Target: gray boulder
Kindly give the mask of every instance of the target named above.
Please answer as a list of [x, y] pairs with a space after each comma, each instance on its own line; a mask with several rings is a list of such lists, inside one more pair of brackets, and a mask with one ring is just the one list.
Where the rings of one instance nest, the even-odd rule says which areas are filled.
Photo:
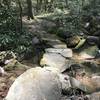
[[20, 76], [18, 77], [10, 88], [8, 93], [5, 99], [6, 100], [61, 100], [61, 84], [59, 79], [57, 70], [55, 70], [55, 69], [51, 71], [51, 70], [46, 68], [42, 68], [36, 67], [38, 68], [33, 68], [28, 70]]
[[67, 48], [66, 49], [62, 48], [64, 49], [57, 48], [59, 49], [53, 48], [49, 48], [45, 50], [47, 53], [56, 53], [62, 55], [62, 56], [67, 58], [68, 56], [68, 58], [72, 57], [72, 50]]
[[59, 54], [53, 53], [45, 53], [43, 56], [43, 57], [40, 62], [41, 67], [42, 66], [46, 66], [45, 65], [47, 66], [56, 68], [60, 70], [60, 72], [62, 72], [66, 70], [66, 69], [70, 67], [71, 61], [65, 58]]

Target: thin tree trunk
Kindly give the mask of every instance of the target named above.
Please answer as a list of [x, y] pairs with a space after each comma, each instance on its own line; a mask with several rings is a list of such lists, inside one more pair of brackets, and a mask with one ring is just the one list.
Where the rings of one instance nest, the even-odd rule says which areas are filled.
[[68, 0], [65, 0], [66, 6], [67, 8], [68, 6]]
[[39, 0], [37, 0], [37, 2], [36, 13], [40, 12], [39, 11]]
[[19, 16], [20, 18], [19, 17], [20, 23], [20, 31], [22, 31], [22, 8], [20, 0], [18, 0], [18, 3], [20, 12]]

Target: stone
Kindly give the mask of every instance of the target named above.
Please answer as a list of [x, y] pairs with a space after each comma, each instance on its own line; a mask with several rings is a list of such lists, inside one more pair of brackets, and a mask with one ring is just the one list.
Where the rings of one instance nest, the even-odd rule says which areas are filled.
[[55, 36], [57, 35], [51, 34], [53, 35], [49, 34], [43, 34], [42, 36], [41, 34], [41, 39], [46, 42], [46, 44], [54, 48], [63, 48], [61, 49], [66, 48], [67, 48], [67, 46], [64, 42], [60, 41], [59, 37]]
[[97, 90], [100, 90], [100, 76], [92, 76], [92, 80], [94, 83]]
[[70, 81], [70, 76], [62, 74], [60, 74], [59, 77], [60, 77], [60, 81], [62, 84], [62, 90], [64, 91], [68, 91], [68, 89], [70, 89], [72, 87]]
[[45, 53], [43, 56], [43, 57], [40, 62], [41, 67], [42, 66], [46, 66], [44, 65], [51, 67], [58, 68], [60, 71], [61, 72], [65, 71], [68, 67], [69, 68], [71, 63], [70, 60], [67, 60], [59, 54], [51, 53]]
[[[86, 87], [86, 92], [88, 93], [92, 93], [98, 90], [100, 90], [100, 77], [98, 76], [91, 76], [87, 75], [81, 76], [82, 75], [77, 75], [76, 79], [83, 85]], [[77, 82], [76, 86], [78, 84]], [[75, 86], [75, 83], [74, 84]]]
[[82, 84], [83, 83], [78, 80], [72, 77], [70, 77], [70, 81], [73, 89], [74, 88], [79, 89], [83, 91], [88, 93], [89, 91], [88, 92], [88, 87], [86, 85]]
[[4, 69], [0, 66], [0, 76], [3, 76], [5, 73]]
[[44, 50], [48, 53], [56, 53], [62, 55], [63, 57], [70, 58], [73, 56], [72, 51], [71, 49], [65, 48], [67, 49], [63, 49], [57, 48], [59, 49], [53, 48], [49, 48]]
[[5, 61], [7, 62], [5, 66], [4, 65], [4, 70], [9, 71], [19, 68], [17, 69], [23, 69], [24, 70], [28, 69], [28, 66], [22, 64], [15, 59], [10, 59], [9, 61]]
[[97, 46], [95, 45], [91, 46], [87, 46], [86, 48], [82, 49], [82, 51], [78, 54], [82, 57], [80, 58], [87, 59], [92, 59], [96, 57], [98, 53], [98, 49], [99, 50]]
[[99, 65], [92, 61], [82, 61], [81, 63], [85, 71], [88, 75], [93, 75], [91, 74], [99, 73], [100, 71], [100, 69]]
[[92, 93], [90, 96], [90, 99], [88, 100], [100, 100], [100, 92], [94, 92], [96, 93]]
[[76, 45], [80, 42], [80, 38], [82, 37], [75, 35], [77, 36], [73, 36], [66, 39], [67, 46], [70, 48], [72, 48], [76, 47]]
[[5, 60], [14, 59], [16, 58], [16, 55], [11, 51], [3, 51], [1, 52], [0, 53], [0, 62], [5, 63]]
[[23, 73], [22, 75], [17, 78], [10, 88], [6, 97], [5, 100], [61, 100], [61, 85], [58, 74], [57, 70], [53, 69], [52, 72], [49, 67], [49, 69], [47, 68], [42, 68], [38, 67], [36, 68], [32, 68]]
[[46, 43], [54, 48], [67, 48], [66, 44], [58, 40], [55, 40], [53, 41], [48, 42]]

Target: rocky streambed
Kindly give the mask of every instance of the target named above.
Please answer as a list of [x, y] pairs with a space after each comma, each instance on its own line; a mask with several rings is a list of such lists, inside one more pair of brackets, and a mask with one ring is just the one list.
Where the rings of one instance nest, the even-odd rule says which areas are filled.
[[[100, 100], [100, 61], [99, 57], [98, 59], [95, 58], [97, 50], [94, 46], [92, 48], [91, 46], [83, 49], [78, 51], [79, 52], [74, 51], [66, 47], [68, 46], [59, 40], [55, 40], [60, 42], [51, 42], [51, 40], [45, 40], [53, 47], [47, 48], [46, 47], [45, 52], [42, 57], [40, 61], [40, 66], [34, 65], [29, 67], [18, 62], [15, 57], [12, 57], [13, 60], [9, 59], [7, 64], [5, 64], [4, 68], [7, 72], [5, 74], [1, 73], [0, 83], [0, 99], [6, 98], [3, 100]], [[89, 47], [89, 51], [89, 53], [85, 51], [87, 51]], [[52, 39], [52, 41], [56, 41], [54, 40]], [[18, 75], [23, 74], [20, 76]], [[6, 61], [7, 63], [7, 58]]]
[[[45, 41], [46, 45], [48, 45], [47, 48], [44, 48], [44, 52], [41, 58], [41, 60], [39, 56], [39, 65], [35, 65], [32, 63], [26, 63], [24, 62], [23, 64], [17, 60], [15, 56], [11, 54], [3, 52], [0, 53], [0, 60], [1, 64], [0, 75], [0, 100], [51, 100], [100, 100], [100, 59], [97, 45], [92, 44], [94, 45], [87, 44], [87, 42], [83, 40], [82, 40], [81, 44], [78, 40], [78, 45], [76, 45], [75, 49], [71, 49], [67, 47], [66, 43], [63, 43], [57, 36], [53, 34], [49, 34], [42, 32], [40, 35], [42, 40]], [[35, 58], [34, 56], [34, 62], [37, 58], [38, 60], [38, 55], [36, 54]], [[73, 45], [73, 41], [67, 43], [71, 43], [71, 45]], [[37, 45], [41, 47], [41, 44]], [[67, 45], [70, 46], [70, 44]], [[35, 47], [37, 48], [36, 50], [39, 48]]]

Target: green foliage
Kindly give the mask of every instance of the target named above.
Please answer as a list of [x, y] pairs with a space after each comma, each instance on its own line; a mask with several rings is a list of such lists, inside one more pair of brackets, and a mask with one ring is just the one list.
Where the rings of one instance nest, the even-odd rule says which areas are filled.
[[19, 13], [18, 6], [16, 2], [17, 1], [12, 1], [11, 3], [10, 1], [9, 7], [3, 3], [2, 4], [0, 7], [0, 51], [10, 50], [14, 51], [19, 54], [24, 53], [30, 49], [31, 41], [30, 41], [32, 37], [32, 34], [28, 32], [23, 29], [24, 30], [20, 31], [20, 27], [18, 26], [20, 26]]
[[[84, 27], [84, 25], [88, 22], [92, 24], [94, 24], [96, 23], [96, 21], [95, 17], [100, 15], [100, 0], [66, 0], [67, 1], [65, 4], [65, 0], [60, 1], [61, 0], [58, 0], [56, 7], [57, 8], [61, 10], [62, 12], [67, 11], [69, 11], [69, 14], [65, 15], [67, 14], [62, 14], [60, 11], [61, 15], [59, 16], [60, 15], [56, 16], [56, 18], [55, 19], [59, 28], [57, 29], [62, 28], [62, 33], [63, 35], [63, 30], [67, 32], [69, 31], [70, 32], [73, 34], [78, 34], [86, 32], [87, 33], [95, 32], [98, 29], [94, 26], [98, 26], [96, 25], [91, 25], [95, 27], [91, 27], [91, 32], [90, 30], [86, 30]], [[84, 21], [83, 19], [84, 17], [87, 17]], [[87, 21], [88, 17], [89, 19], [91, 21]], [[94, 22], [92, 23], [90, 22], [92, 21], [94, 20]], [[99, 24], [100, 26], [100, 23], [98, 23]], [[92, 20], [91, 18], [92, 16]], [[58, 31], [59, 33], [59, 30]], [[60, 31], [61, 33], [61, 30]], [[84, 30], [86, 31], [83, 31]]]

